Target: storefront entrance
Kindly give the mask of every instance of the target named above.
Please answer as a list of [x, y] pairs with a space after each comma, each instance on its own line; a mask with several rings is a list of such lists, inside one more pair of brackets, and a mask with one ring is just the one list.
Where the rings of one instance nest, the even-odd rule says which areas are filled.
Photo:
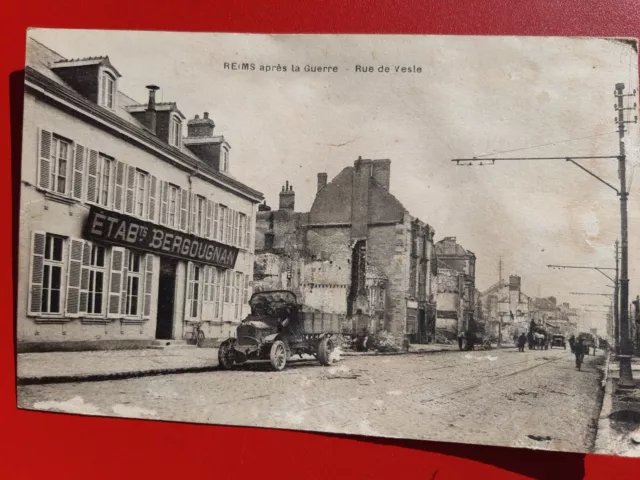
[[177, 261], [167, 258], [161, 257], [158, 296], [156, 339], [172, 339], [173, 334], [174, 312]]

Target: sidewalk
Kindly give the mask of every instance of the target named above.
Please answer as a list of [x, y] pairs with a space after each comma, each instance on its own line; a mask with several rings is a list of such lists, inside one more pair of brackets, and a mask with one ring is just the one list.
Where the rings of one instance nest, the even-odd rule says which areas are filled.
[[116, 350], [71, 352], [22, 353], [17, 355], [17, 385], [55, 383], [65, 383], [77, 381], [92, 381], [128, 378], [139, 376], [208, 371], [216, 369], [218, 364], [216, 348], [199, 348], [195, 347], [179, 347], [160, 349]]
[[632, 370], [636, 389], [618, 389], [619, 371], [619, 364], [612, 354], [607, 361], [605, 368], [603, 382], [603, 401], [598, 424], [594, 449], [594, 453], [606, 455], [618, 455], [632, 457], [640, 457], [640, 380], [640, 358], [632, 358]]
[[[113, 350], [95, 351], [23, 353], [17, 355], [17, 385], [25, 385], [110, 380], [157, 375], [211, 371], [218, 367], [217, 348], [200, 348], [190, 347], [170, 347], [163, 349]], [[344, 357], [355, 356], [419, 354], [458, 351], [458, 345], [434, 344], [426, 344], [422, 345], [412, 344], [407, 352], [392, 352], [386, 353], [373, 351], [365, 352], [341, 351], [340, 356]]]

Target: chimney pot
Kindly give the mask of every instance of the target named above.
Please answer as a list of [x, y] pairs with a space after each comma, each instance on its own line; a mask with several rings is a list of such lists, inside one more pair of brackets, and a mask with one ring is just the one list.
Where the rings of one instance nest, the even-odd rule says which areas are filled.
[[195, 116], [195, 119], [199, 119], [199, 115], [197, 113]]
[[208, 119], [209, 117], [209, 112], [204, 112], [204, 119]]

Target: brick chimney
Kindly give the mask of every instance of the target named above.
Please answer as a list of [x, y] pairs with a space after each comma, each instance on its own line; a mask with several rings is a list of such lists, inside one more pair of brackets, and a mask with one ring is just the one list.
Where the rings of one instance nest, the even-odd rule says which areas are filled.
[[324, 173], [318, 173], [317, 176], [317, 192], [320, 192], [327, 184], [328, 178], [327, 173], [322, 172]]
[[155, 85], [147, 85], [146, 87], [149, 91], [149, 96], [147, 108], [144, 114], [144, 124], [153, 134], [157, 134], [157, 121], [156, 100], [155, 98], [156, 92], [160, 88]]
[[266, 200], [264, 200], [263, 203], [258, 205], [258, 211], [261, 212], [267, 211], [271, 211], [271, 207], [268, 206], [266, 202]]
[[351, 217], [351, 235], [352, 239], [359, 239], [366, 238], [368, 230], [369, 208], [369, 190], [370, 180], [372, 176], [372, 160], [364, 159], [360, 157], [354, 163], [353, 187], [352, 192]]
[[209, 113], [204, 111], [203, 118], [201, 118], [196, 113], [195, 117], [187, 122], [187, 130], [189, 138], [202, 138], [213, 137], [213, 133], [215, 126], [215, 124], [213, 120], [209, 118]]
[[183, 140], [183, 144], [197, 156], [201, 160], [217, 171], [229, 171], [229, 156], [230, 146], [221, 135], [214, 136], [215, 123], [209, 116], [209, 112], [204, 112], [203, 117], [196, 115], [187, 122], [187, 137]]
[[372, 175], [378, 184], [386, 190], [389, 191], [390, 181], [390, 167], [391, 161], [388, 159], [382, 159], [378, 160], [373, 160]]
[[512, 291], [517, 291], [519, 292], [521, 288], [521, 279], [519, 276], [515, 275], [510, 275], [509, 280], [509, 289]]
[[283, 187], [279, 195], [279, 210], [294, 211], [295, 205], [295, 193], [292, 186], [287, 180], [286, 183]]

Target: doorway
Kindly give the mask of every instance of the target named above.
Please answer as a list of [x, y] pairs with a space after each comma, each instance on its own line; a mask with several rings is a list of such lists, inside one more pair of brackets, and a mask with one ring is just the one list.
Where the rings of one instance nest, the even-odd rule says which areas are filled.
[[426, 311], [422, 308], [418, 310], [418, 323], [419, 343], [424, 344], [428, 343], [428, 332], [426, 318]]
[[172, 339], [173, 335], [173, 324], [176, 277], [177, 261], [167, 258], [161, 257], [158, 294], [157, 322], [156, 329], [156, 339]]

